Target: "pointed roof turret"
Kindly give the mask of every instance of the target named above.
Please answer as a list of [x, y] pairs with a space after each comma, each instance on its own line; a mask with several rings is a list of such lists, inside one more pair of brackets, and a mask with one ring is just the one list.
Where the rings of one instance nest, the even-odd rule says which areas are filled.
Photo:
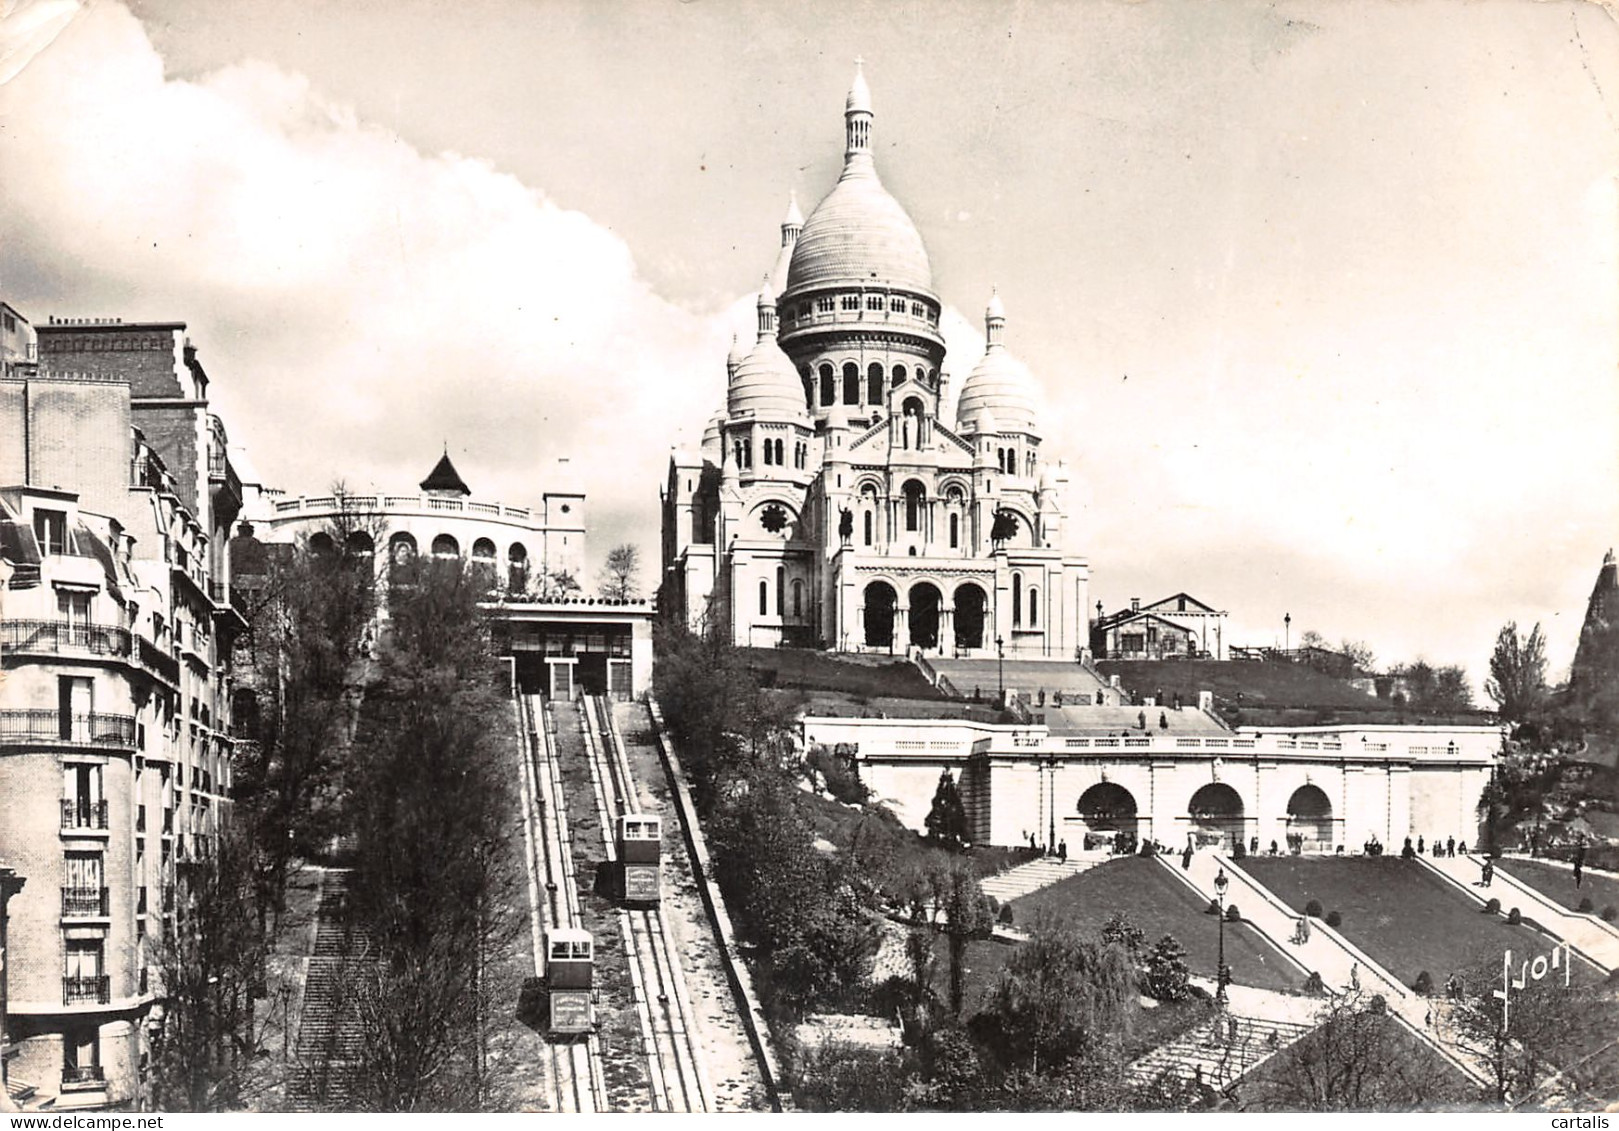
[[472, 492], [459, 475], [448, 455], [446, 447], [441, 458], [427, 477], [419, 485], [421, 490], [431, 495], [449, 495], [470, 496]]
[[872, 110], [870, 89], [863, 73], [864, 58], [857, 56], [855, 60], [856, 71], [846, 98], [846, 114], [860, 113], [871, 114]]
[[734, 379], [737, 369], [748, 353], [741, 347], [737, 334], [732, 334], [732, 345], [727, 357], [726, 365], [728, 380]]
[[796, 191], [791, 191], [787, 212], [780, 226], [781, 236], [780, 250], [769, 276], [775, 281], [774, 294], [778, 299], [785, 290], [789, 276], [792, 257], [804, 220], [796, 199]]

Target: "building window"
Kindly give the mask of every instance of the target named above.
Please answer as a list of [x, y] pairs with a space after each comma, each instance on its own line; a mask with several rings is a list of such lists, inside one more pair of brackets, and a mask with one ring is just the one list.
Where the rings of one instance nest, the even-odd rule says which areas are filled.
[[104, 1082], [103, 1070], [99, 1062], [99, 1032], [94, 1028], [88, 1028], [63, 1033], [63, 1061], [62, 1080], [64, 1088], [82, 1087], [99, 1088]]
[[1031, 586], [1028, 591], [1029, 625], [1033, 629], [1039, 627], [1039, 593], [1036, 587]]
[[785, 462], [784, 455], [784, 439], [776, 439], [774, 442], [775, 450], [776, 464], [781, 467]]
[[841, 309], [845, 311], [859, 311], [859, 296], [852, 294], [841, 295]]
[[768, 610], [768, 582], [762, 578], [759, 583], [759, 615], [766, 615]]
[[820, 404], [824, 407], [834, 405], [836, 398], [836, 390], [833, 367], [829, 364], [823, 364], [819, 367], [820, 387]]
[[912, 480], [907, 482], [904, 488], [906, 519], [906, 528], [908, 532], [917, 532], [920, 528], [920, 520], [924, 490], [920, 482]]
[[785, 600], [785, 568], [778, 566], [776, 572], [776, 614], [779, 618], [785, 614], [784, 604]]
[[896, 365], [893, 370], [892, 375], [892, 386], [897, 387], [904, 383], [907, 375], [907, 371], [905, 365]]
[[904, 313], [906, 309], [906, 301], [901, 298], [895, 297], [890, 299], [890, 311], [894, 313]]
[[833, 296], [823, 296], [816, 299], [816, 309], [818, 313], [830, 313], [834, 311], [835, 307]]
[[872, 511], [868, 510], [863, 514], [864, 522], [864, 543], [867, 547], [873, 545], [873, 535], [874, 517]]
[[873, 362], [868, 366], [867, 393], [867, 402], [873, 406], [879, 406], [883, 400], [883, 366], [879, 363]]
[[68, 552], [66, 513], [60, 511], [37, 509], [33, 512], [33, 528], [42, 554], [51, 555], [60, 555]]
[[1022, 583], [1020, 574], [1013, 574], [1012, 583], [1013, 628], [1017, 628], [1022, 626]]
[[883, 298], [879, 295], [868, 295], [866, 298], [866, 309], [879, 312], [883, 310]]
[[860, 392], [859, 369], [852, 361], [843, 365], [843, 404], [848, 405], [858, 405]]
[[803, 581], [795, 579], [792, 585], [792, 614], [795, 619], [802, 619]]
[[949, 517], [949, 544], [950, 548], [955, 549], [959, 547], [959, 515], [952, 513]]

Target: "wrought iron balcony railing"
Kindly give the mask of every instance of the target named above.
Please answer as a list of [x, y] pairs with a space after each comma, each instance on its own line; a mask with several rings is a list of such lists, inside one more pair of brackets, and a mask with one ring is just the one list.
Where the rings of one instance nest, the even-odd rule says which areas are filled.
[[108, 1004], [110, 1000], [110, 978], [106, 975], [95, 975], [91, 976], [68, 976], [63, 978], [63, 1000], [65, 1005], [82, 1004]]
[[62, 917], [67, 918], [105, 918], [109, 916], [108, 888], [103, 887], [99, 888], [79, 887], [63, 887], [61, 891], [62, 897]]
[[135, 720], [132, 716], [97, 713], [68, 714], [54, 709], [0, 709], [0, 744], [49, 743], [135, 747]]
[[63, 1067], [62, 1081], [64, 1087], [98, 1087], [104, 1084], [104, 1071], [100, 1065], [80, 1065]]
[[106, 800], [92, 802], [87, 799], [62, 799], [61, 804], [61, 826], [63, 830], [83, 829], [88, 830], [108, 830], [108, 806]]
[[8, 620], [0, 621], [0, 652], [86, 653], [96, 655], [127, 657], [131, 654], [132, 636], [127, 629], [110, 625], [62, 620]]

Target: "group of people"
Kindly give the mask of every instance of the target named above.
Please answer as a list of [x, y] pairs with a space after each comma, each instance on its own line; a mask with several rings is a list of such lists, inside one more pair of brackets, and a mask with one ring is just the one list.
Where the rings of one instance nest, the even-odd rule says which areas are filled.
[[[1436, 836], [1432, 843], [1432, 854], [1433, 858], [1456, 857], [1458, 850], [1465, 856], [1468, 851], [1465, 841], [1459, 842], [1453, 836], [1448, 838], [1442, 843]], [[1429, 854], [1428, 843], [1424, 837], [1418, 836], [1414, 848], [1411, 837], [1406, 837], [1402, 853], [1403, 858], [1408, 859]]]

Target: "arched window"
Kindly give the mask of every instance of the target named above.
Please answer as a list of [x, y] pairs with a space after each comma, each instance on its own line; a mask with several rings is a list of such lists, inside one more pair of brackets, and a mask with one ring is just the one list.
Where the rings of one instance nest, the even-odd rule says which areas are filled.
[[792, 584], [792, 614], [795, 619], [802, 618], [803, 581], [795, 579]]
[[784, 616], [785, 588], [785, 567], [778, 566], [776, 570], [776, 616]]
[[319, 531], [309, 537], [308, 542], [308, 551], [313, 555], [319, 557], [329, 557], [335, 555], [335, 546], [334, 541], [330, 535], [323, 531]]
[[495, 545], [489, 538], [479, 538], [474, 543], [471, 552], [474, 559], [483, 560], [491, 560], [495, 557], [496, 551]]
[[432, 553], [435, 558], [451, 558], [459, 556], [459, 546], [457, 541], [453, 536], [446, 534], [437, 535], [432, 544]]
[[873, 525], [874, 517], [872, 511], [868, 510], [864, 512], [864, 543], [867, 547], [873, 545]]
[[345, 550], [348, 554], [358, 556], [371, 556], [374, 552], [374, 541], [370, 534], [364, 531], [354, 531], [348, 534], [345, 543]]
[[959, 514], [951, 513], [949, 517], [949, 548], [954, 549], [959, 548]]
[[914, 532], [919, 530], [924, 490], [922, 484], [916, 480], [911, 480], [906, 483], [904, 488], [907, 531]]
[[843, 365], [843, 404], [848, 405], [858, 405], [860, 394], [860, 382], [858, 366], [853, 361]]
[[998, 468], [1001, 472], [1005, 471], [1005, 448], [997, 448], [997, 464]]
[[1013, 574], [1012, 583], [1013, 628], [1022, 627], [1022, 583], [1020, 574]]
[[824, 363], [819, 367], [820, 391], [820, 405], [824, 407], [834, 404], [836, 391], [833, 366]]
[[879, 363], [873, 362], [868, 366], [867, 383], [867, 403], [873, 406], [881, 405], [883, 401], [883, 366]]
[[775, 461], [777, 465], [784, 465], [784, 440], [780, 439], [776, 439], [774, 443], [775, 445]]
[[1031, 586], [1028, 591], [1028, 602], [1029, 614], [1028, 619], [1030, 628], [1039, 628], [1039, 592], [1037, 587]]
[[762, 578], [759, 583], [759, 615], [766, 615], [768, 610], [768, 582]]
[[896, 365], [893, 370], [892, 377], [892, 386], [897, 387], [905, 382], [907, 373], [905, 365]]

